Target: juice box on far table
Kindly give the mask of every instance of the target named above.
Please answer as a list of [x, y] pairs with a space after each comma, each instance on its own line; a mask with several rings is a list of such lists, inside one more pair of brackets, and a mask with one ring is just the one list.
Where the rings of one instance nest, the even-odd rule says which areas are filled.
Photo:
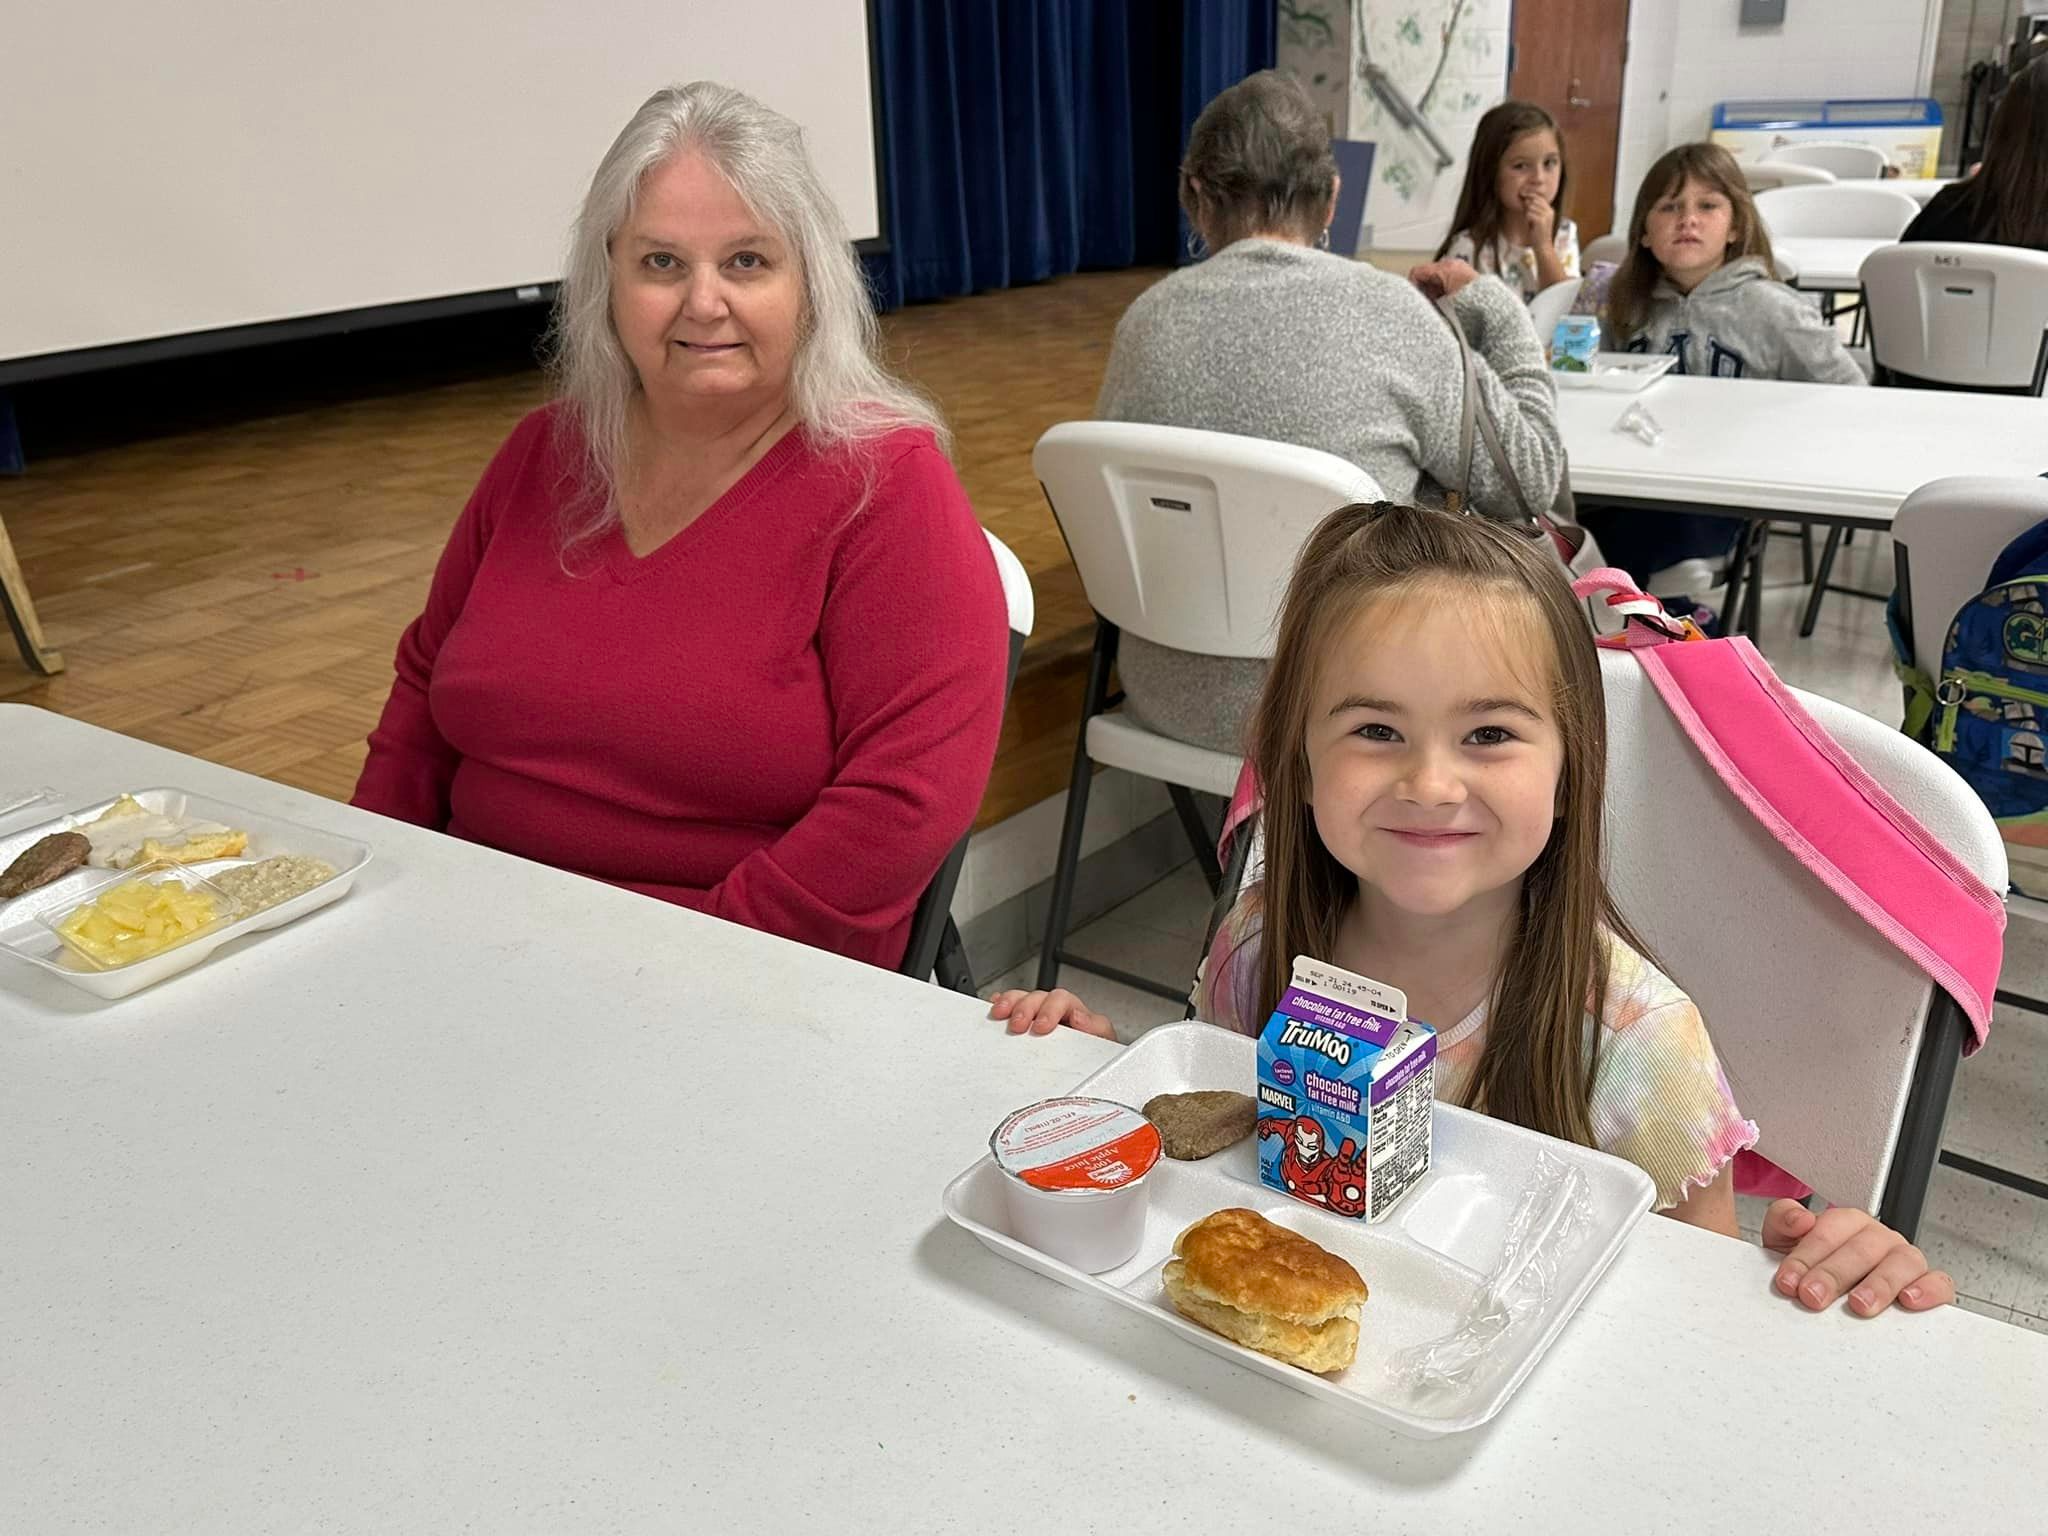
[[1588, 314], [1567, 314], [1558, 318], [1550, 344], [1550, 366], [1553, 371], [1591, 372], [1600, 347], [1601, 333], [1598, 317]]
[[1399, 990], [1305, 957], [1296, 957], [1288, 989], [1261, 1034], [1257, 1054], [1258, 1142], [1263, 1183], [1343, 1216], [1378, 1222], [1427, 1171], [1431, 1162], [1436, 1034], [1427, 1024], [1407, 1019], [1405, 995]]

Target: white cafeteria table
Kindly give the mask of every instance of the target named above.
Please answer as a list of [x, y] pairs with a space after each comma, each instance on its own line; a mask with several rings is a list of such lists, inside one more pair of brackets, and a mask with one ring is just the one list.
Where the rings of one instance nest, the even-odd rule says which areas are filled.
[[1862, 262], [1873, 252], [1897, 243], [1895, 239], [1824, 237], [1772, 237], [1772, 254], [1795, 272], [1790, 285], [1803, 290], [1826, 293], [1853, 292], [1859, 289]]
[[[1887, 530], [1900, 503], [1917, 487], [1942, 477], [1964, 474], [2033, 476], [2048, 472], [2048, 399], [1952, 392], [1666, 375], [1633, 396], [1581, 388], [1558, 391], [1559, 420], [1575, 496], [1591, 501], [1646, 510], [1702, 510], [1742, 517], [1757, 525], [1776, 520]], [[1664, 430], [1655, 447], [1615, 426], [1631, 403], [1640, 401]], [[1747, 627], [1755, 633], [1756, 593], [1751, 586]], [[1729, 591], [1726, 611], [1736, 614], [1741, 591]]]
[[1431, 1443], [1394, 1438], [993, 1256], [939, 1216], [939, 1192], [1010, 1108], [1073, 1085], [1115, 1048], [1078, 1034], [1010, 1040], [975, 1001], [20, 706], [0, 706], [9, 777], [59, 785], [82, 803], [137, 784], [171, 783], [369, 840], [377, 856], [346, 900], [123, 1003], [102, 1006], [25, 967], [0, 976], [0, 1523], [5, 1532], [533, 1531], [1265, 1529], [1275, 1517], [1366, 1531], [1892, 1529], [1911, 1518], [1957, 1529], [2014, 1529], [2048, 1503], [2038, 1432], [2048, 1392], [2048, 1339], [1950, 1308], [1930, 1317], [1809, 1316], [1769, 1293], [1770, 1261], [1755, 1248], [1647, 1217], [1556, 1345], [1492, 1425]]

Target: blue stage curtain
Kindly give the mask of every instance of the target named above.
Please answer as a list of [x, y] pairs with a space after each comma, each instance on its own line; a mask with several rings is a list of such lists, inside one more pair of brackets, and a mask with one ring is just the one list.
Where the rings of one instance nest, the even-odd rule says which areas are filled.
[[1171, 263], [1184, 249], [1174, 172], [1193, 118], [1217, 91], [1274, 60], [1277, 21], [1268, 0], [876, 0], [874, 37], [880, 102], [886, 252], [867, 261], [880, 307], [1041, 280], [1076, 269]]

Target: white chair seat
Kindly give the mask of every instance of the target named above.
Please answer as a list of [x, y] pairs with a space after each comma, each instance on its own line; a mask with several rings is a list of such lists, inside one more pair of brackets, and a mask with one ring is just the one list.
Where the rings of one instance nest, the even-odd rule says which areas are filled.
[[1877, 183], [1860, 182], [1828, 185], [1784, 186], [1757, 193], [1754, 202], [1771, 238], [1872, 239], [1896, 240], [1921, 211], [1914, 199]]
[[1243, 762], [1240, 757], [1180, 741], [1143, 729], [1118, 713], [1095, 715], [1086, 725], [1086, 752], [1092, 761], [1149, 778], [1228, 798], [1233, 791]]
[[1840, 180], [1877, 179], [1882, 177], [1887, 165], [1885, 153], [1873, 144], [1851, 140], [1834, 141], [1806, 140], [1781, 145], [1765, 154], [1760, 163], [1764, 165], [1781, 164], [1821, 169]]
[[1753, 193], [1783, 186], [1832, 184], [1838, 179], [1833, 173], [1819, 166], [1811, 166], [1789, 161], [1765, 160], [1740, 162], [1746, 184]]

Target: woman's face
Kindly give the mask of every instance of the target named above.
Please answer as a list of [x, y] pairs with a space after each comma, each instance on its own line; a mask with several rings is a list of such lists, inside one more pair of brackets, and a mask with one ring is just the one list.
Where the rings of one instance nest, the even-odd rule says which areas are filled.
[[700, 154], [683, 153], [650, 170], [642, 181], [635, 209], [610, 241], [613, 325], [649, 399], [677, 403], [721, 401], [746, 408], [786, 402], [801, 322], [803, 286], [794, 251], [782, 236], [751, 210], [715, 167]]
[[1655, 201], [1647, 214], [1642, 241], [1674, 284], [1686, 292], [1723, 264], [1727, 257], [1733, 233], [1733, 209], [1729, 198], [1715, 187], [1688, 178], [1674, 191]]

